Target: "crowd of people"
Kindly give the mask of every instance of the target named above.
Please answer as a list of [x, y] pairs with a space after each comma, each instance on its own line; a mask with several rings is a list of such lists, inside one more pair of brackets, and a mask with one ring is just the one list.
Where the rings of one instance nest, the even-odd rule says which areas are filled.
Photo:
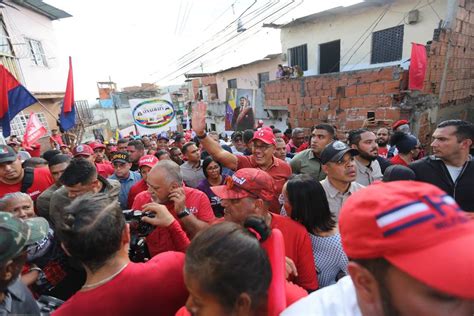
[[439, 123], [433, 134], [430, 148], [423, 148], [405, 120], [394, 122], [392, 126], [372, 130], [365, 128], [347, 131], [345, 139], [339, 139], [335, 126], [321, 123], [308, 130], [297, 128], [282, 131], [269, 126], [233, 132], [229, 142], [226, 136], [206, 129], [206, 104], [198, 103], [193, 110], [192, 130], [184, 134], [166, 132], [138, 137], [131, 136], [106, 143], [96, 140], [70, 146], [56, 130], [51, 136], [51, 149], [24, 154], [17, 136], [10, 138], [7, 144], [0, 147], [0, 314], [39, 314], [41, 305], [34, 301], [48, 296], [64, 301], [53, 313], [59, 315], [109, 314], [114, 315], [418, 315], [472, 315], [474, 311], [474, 163], [471, 154], [474, 138], [474, 124], [460, 120], [450, 120]]

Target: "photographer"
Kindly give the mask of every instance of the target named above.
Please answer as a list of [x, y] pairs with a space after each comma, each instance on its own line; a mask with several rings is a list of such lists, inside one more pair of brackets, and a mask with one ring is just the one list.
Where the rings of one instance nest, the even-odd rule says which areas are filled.
[[[177, 310], [185, 304], [188, 294], [184, 285], [182, 269], [184, 262], [184, 254], [173, 252], [164, 253], [156, 256], [146, 263], [134, 263], [129, 260], [128, 251], [130, 239], [129, 227], [125, 222], [120, 206], [116, 200], [112, 200], [105, 194], [87, 195], [76, 198], [57, 221], [57, 233], [66, 252], [81, 263], [86, 268], [87, 276], [85, 286], [58, 309], [55, 315], [98, 315], [102, 314], [113, 315], [174, 315]], [[151, 222], [155, 224], [161, 223], [159, 213]]]

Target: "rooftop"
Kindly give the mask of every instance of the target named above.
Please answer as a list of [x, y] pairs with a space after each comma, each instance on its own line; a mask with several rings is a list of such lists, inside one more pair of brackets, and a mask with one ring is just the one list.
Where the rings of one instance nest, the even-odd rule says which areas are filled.
[[45, 3], [41, 0], [10, 0], [15, 4], [22, 7], [27, 8], [52, 20], [56, 20], [64, 18], [72, 17], [72, 15], [60, 9]]

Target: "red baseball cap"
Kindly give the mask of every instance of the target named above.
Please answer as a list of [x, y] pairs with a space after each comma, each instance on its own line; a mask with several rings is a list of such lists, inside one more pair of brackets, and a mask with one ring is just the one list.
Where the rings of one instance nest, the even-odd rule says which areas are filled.
[[105, 149], [106, 147], [105, 145], [99, 142], [93, 142], [88, 145], [92, 148], [93, 152], [94, 150], [100, 148]]
[[143, 166], [147, 166], [152, 168], [159, 161], [158, 158], [153, 155], [144, 155], [146, 156], [142, 156], [139, 160], [139, 162], [138, 164], [140, 168]]
[[251, 142], [255, 140], [259, 140], [267, 144], [277, 145], [276, 144], [276, 142], [275, 137], [271, 128], [267, 127], [264, 127], [259, 130], [255, 132], [253, 137], [251, 140]]
[[231, 177], [227, 177], [225, 185], [211, 187], [211, 189], [220, 199], [239, 199], [247, 197], [256, 197], [266, 201], [270, 201], [273, 200], [275, 194], [273, 178], [266, 172], [262, 170], [254, 168], [243, 168], [235, 172]]
[[351, 195], [342, 207], [339, 219], [339, 226], [343, 247], [348, 257], [355, 259], [365, 259], [384, 258], [397, 268], [423, 283], [442, 292], [462, 298], [474, 299], [474, 252], [472, 251], [474, 243], [474, 222], [467, 217], [451, 196], [431, 184], [412, 181], [397, 181], [374, 184]]
[[82, 144], [75, 147], [74, 148], [72, 152], [74, 157], [77, 156], [89, 156], [94, 154], [94, 152], [92, 148], [88, 145], [86, 144]]
[[394, 124], [393, 122], [392, 129], [394, 130], [400, 126], [403, 125], [408, 124], [410, 123], [406, 120], [400, 120], [396, 121]]

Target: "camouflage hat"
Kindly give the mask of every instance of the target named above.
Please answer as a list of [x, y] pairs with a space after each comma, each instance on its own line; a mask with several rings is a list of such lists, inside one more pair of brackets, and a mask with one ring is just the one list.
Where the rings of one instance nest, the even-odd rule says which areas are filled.
[[26, 247], [42, 240], [47, 236], [49, 227], [47, 220], [41, 217], [36, 217], [25, 220], [23, 220], [16, 218], [10, 213], [4, 212], [0, 212], [0, 264], [4, 264], [9, 260], [14, 258]]

